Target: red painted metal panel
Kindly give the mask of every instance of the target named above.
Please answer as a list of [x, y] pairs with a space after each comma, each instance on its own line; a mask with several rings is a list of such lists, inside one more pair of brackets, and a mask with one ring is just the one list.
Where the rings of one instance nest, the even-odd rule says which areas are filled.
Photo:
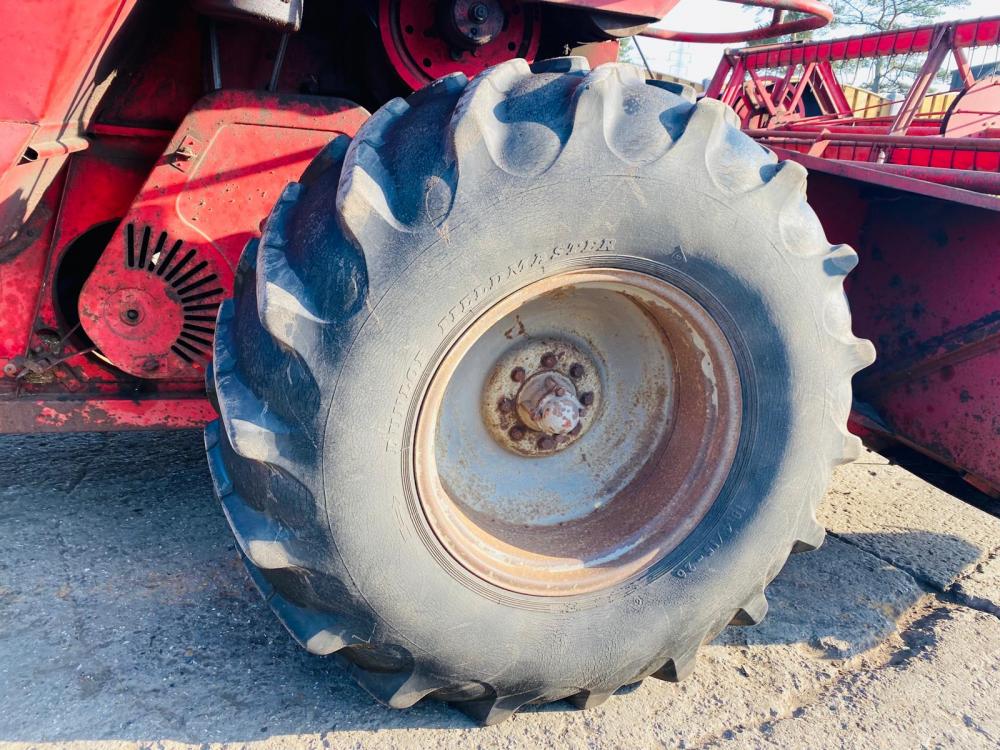
[[875, 365], [855, 377], [855, 395], [880, 417], [884, 431], [970, 476], [977, 486], [1000, 490], [1000, 298], [1000, 199], [894, 175], [868, 179], [875, 171], [863, 165], [803, 157], [810, 166], [809, 197], [831, 240], [855, 245], [861, 261], [847, 282], [855, 333], [872, 340], [879, 355]]
[[353, 135], [368, 116], [365, 110], [345, 100], [258, 92], [223, 90], [202, 99], [183, 122], [150, 175], [80, 295], [80, 318], [85, 330], [103, 355], [123, 371], [142, 378], [202, 380], [204, 363], [210, 358], [216, 308], [231, 290], [235, 265], [247, 241], [254, 235], [284, 186], [298, 177], [317, 152], [337, 134]]
[[3, 48], [18, 53], [5, 55], [0, 71], [0, 120], [62, 124], [66, 114], [79, 107], [91, 93], [99, 55], [110, 43], [135, 4], [135, 0], [92, 0], [82, 3], [77, 0], [46, 0], [46, 2], [4, 2], [0, 38]]
[[199, 428], [217, 416], [207, 399], [200, 397], [161, 397], [137, 399], [98, 398], [82, 400], [56, 399], [23, 400], [3, 403], [0, 412], [0, 433], [72, 432], [81, 431], [112, 431], [156, 428], [167, 429]]

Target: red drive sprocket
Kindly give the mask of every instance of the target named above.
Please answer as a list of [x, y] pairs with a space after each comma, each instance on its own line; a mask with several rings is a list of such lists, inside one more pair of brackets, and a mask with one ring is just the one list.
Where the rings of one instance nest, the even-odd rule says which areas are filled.
[[516, 0], [379, 0], [379, 25], [382, 42], [393, 67], [405, 83], [415, 90], [444, 75], [460, 71], [470, 78], [486, 68], [512, 58], [521, 57], [533, 62], [538, 49], [540, 37], [540, 16], [537, 4], [524, 4]]
[[211, 356], [217, 308], [232, 291], [235, 266], [243, 249], [287, 183], [296, 180], [317, 152], [338, 134], [353, 135], [369, 115], [364, 109], [346, 100], [231, 90], [217, 92], [202, 99], [185, 119], [133, 203], [81, 291], [79, 309], [82, 326], [102, 356], [123, 371], [143, 378], [200, 379]]

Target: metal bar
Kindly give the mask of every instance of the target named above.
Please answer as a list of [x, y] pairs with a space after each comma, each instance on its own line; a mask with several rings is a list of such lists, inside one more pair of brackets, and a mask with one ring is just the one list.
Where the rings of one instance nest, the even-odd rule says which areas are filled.
[[[798, 66], [789, 66], [780, 84], [775, 87], [774, 100], [779, 107], [784, 106], [783, 103], [787, 96], [787, 92]], [[784, 108], [788, 111], [794, 109], [795, 104]], [[803, 78], [807, 77], [804, 72]]]
[[924, 52], [930, 50], [939, 29], [950, 29], [956, 49], [990, 46], [1000, 43], [1000, 16], [970, 21], [950, 22], [888, 32], [880, 32], [837, 39], [762, 46], [731, 50], [732, 57], [746, 62], [748, 68], [783, 68], [791, 64], [822, 60], [835, 61], [857, 60], [899, 54]]
[[915, 194], [981, 208], [996, 212], [1000, 216], [1000, 197], [961, 189], [945, 184], [916, 179], [878, 169], [873, 164], [862, 162], [812, 157], [804, 153], [779, 147], [773, 147], [779, 158], [797, 161], [812, 172], [818, 172]]
[[276, 91], [278, 82], [283, 65], [290, 34], [284, 33], [281, 37], [270, 79], [267, 90], [272, 92]]
[[648, 62], [634, 34], [631, 38], [641, 58], [646, 69], [648, 75], [650, 79], [654, 79], [654, 75]]
[[22, 163], [43, 160], [56, 156], [66, 155], [84, 150], [89, 147], [90, 143], [86, 138], [75, 136], [64, 136], [58, 139], [31, 143], [26, 149], [21, 158]]
[[743, 131], [755, 138], [780, 139], [796, 142], [810, 143], [816, 140], [830, 139], [832, 143], [848, 144], [853, 143], [872, 145], [890, 145], [914, 148], [964, 149], [983, 152], [1000, 152], [1000, 140], [968, 137], [956, 138], [933, 136], [860, 134], [835, 132], [826, 129], [816, 132], [789, 130], [770, 130], [758, 128], [751, 128]]
[[[816, 69], [816, 63], [808, 63], [798, 84], [794, 92], [792, 100], [786, 109], [789, 111], [794, 111], [798, 105]], [[794, 69], [795, 66], [789, 69]]]
[[1000, 173], [948, 168], [932, 167], [906, 164], [884, 163], [865, 165], [882, 171], [938, 184], [949, 185], [956, 188], [992, 195], [1000, 194]]
[[222, 85], [221, 76], [221, 70], [218, 35], [215, 20], [210, 20], [208, 28], [210, 55], [210, 60], [212, 83], [212, 91], [221, 89]]
[[749, 75], [757, 92], [763, 100], [765, 106], [771, 116], [775, 115], [777, 111], [769, 93], [757, 74], [755, 70], [749, 70]]
[[889, 131], [890, 136], [905, 133], [913, 121], [934, 78], [952, 47], [952, 38], [948, 28], [939, 29], [936, 40], [907, 95], [899, 112]]
[[[668, 41], [681, 42], [725, 44], [774, 38], [819, 28], [829, 23], [833, 16], [833, 9], [818, 0], [725, 0], [723, 1], [806, 14], [806, 16], [757, 28], [731, 32], [687, 32], [649, 27], [641, 32], [642, 36]], [[776, 18], [781, 16], [772, 16], [772, 21]]]
[[706, 98], [721, 99], [723, 90], [728, 76], [734, 69], [733, 60], [727, 51], [720, 62], [715, 73], [706, 90], [705, 94]]
[[724, 96], [721, 100], [730, 107], [732, 107], [736, 99], [742, 91], [743, 83], [745, 76], [745, 67], [740, 60], [736, 65]]
[[957, 71], [963, 83], [964, 88], [971, 87], [975, 82], [975, 76], [967, 59], [963, 50], [957, 47], [953, 47], [952, 51], [954, 59], [956, 63]]
[[816, 76], [818, 76], [825, 94], [827, 95], [834, 111], [844, 115], [849, 115], [851, 112], [851, 107], [838, 80], [832, 65], [829, 61], [820, 61], [817, 65]]

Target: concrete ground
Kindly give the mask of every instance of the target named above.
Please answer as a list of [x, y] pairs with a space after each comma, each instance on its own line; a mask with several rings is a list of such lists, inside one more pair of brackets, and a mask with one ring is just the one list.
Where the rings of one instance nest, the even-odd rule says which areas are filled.
[[432, 702], [401, 713], [379, 707], [328, 660], [308, 655], [293, 644], [252, 589], [211, 492], [198, 433], [3, 437], [0, 446], [0, 746], [115, 748], [206, 746], [270, 748], [749, 747], [869, 748], [1000, 747], [1000, 520], [943, 492], [874, 454], [839, 470], [821, 514], [831, 536], [819, 552], [794, 556], [769, 590], [771, 613], [759, 627], [729, 630], [704, 649], [696, 675], [680, 685], [651, 680], [586, 713], [558, 704], [528, 711], [499, 726], [481, 730], [448, 706]]

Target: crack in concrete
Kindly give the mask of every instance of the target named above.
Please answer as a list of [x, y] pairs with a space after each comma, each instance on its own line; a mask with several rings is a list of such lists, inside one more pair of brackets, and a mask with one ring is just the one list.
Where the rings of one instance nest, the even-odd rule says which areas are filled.
[[[829, 536], [836, 539], [878, 559], [900, 570], [910, 576], [920, 588], [944, 602], [981, 612], [1000, 619], [1000, 606], [989, 600], [965, 592], [962, 586], [962, 579], [968, 578], [968, 574], [963, 575], [948, 587], [943, 589], [916, 569], [889, 558], [885, 557], [870, 549], [854, 542], [846, 536], [833, 531], [827, 530]], [[1000, 552], [1000, 547], [987, 555], [976, 567], [981, 568], [985, 563], [994, 559]]]

